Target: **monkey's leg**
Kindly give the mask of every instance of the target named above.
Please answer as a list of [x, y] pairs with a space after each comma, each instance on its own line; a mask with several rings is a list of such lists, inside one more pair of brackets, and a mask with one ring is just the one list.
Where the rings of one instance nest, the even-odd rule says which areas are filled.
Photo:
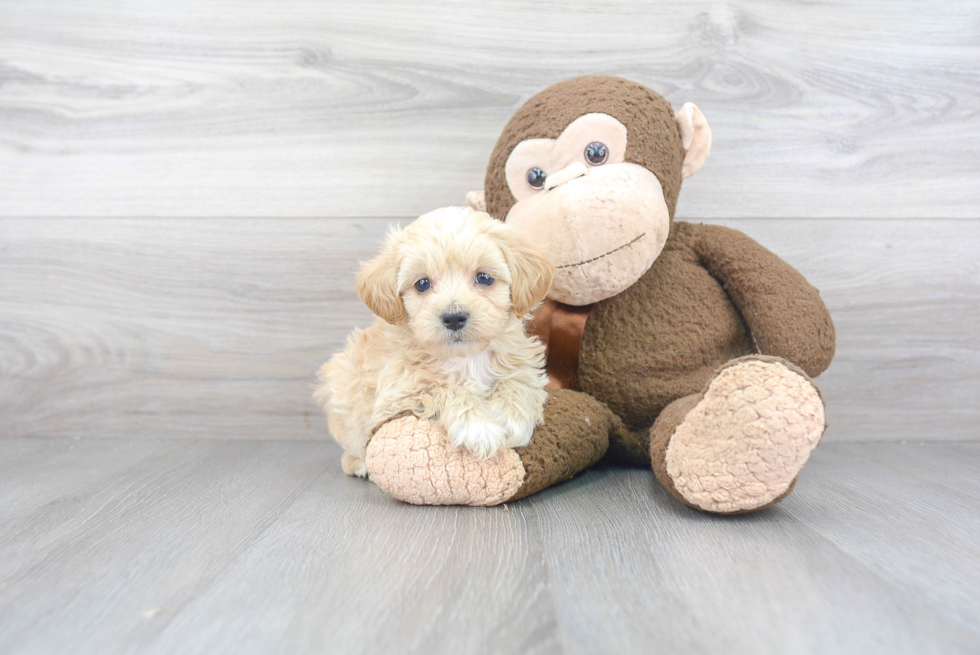
[[429, 505], [495, 505], [516, 500], [568, 479], [599, 460], [608, 448], [609, 434], [618, 418], [602, 403], [583, 393], [567, 390], [552, 391], [544, 409], [544, 424], [536, 429], [528, 446], [515, 449], [503, 448], [493, 457], [482, 461], [449, 445], [442, 429], [430, 422], [412, 417], [403, 417], [387, 423], [375, 433], [367, 447], [366, 464], [370, 478], [385, 492], [405, 502]]
[[678, 399], [665, 408], [651, 429], [650, 449], [653, 469], [659, 481], [679, 500], [695, 508], [716, 513], [741, 513], [772, 506], [789, 494], [804, 463], [821, 438], [826, 426], [823, 400], [817, 388], [802, 370], [781, 358], [756, 355], [732, 360], [719, 370], [701, 393]]

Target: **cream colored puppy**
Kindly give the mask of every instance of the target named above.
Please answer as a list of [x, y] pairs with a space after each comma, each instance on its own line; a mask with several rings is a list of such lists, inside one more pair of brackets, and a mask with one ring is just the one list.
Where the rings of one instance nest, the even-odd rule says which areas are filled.
[[503, 446], [516, 447], [528, 444], [535, 426], [541, 424], [545, 399], [544, 345], [525, 333], [525, 317], [547, 294], [555, 271], [546, 254], [516, 231], [484, 213], [452, 206], [425, 214], [403, 229], [390, 230], [382, 254], [364, 265], [354, 282], [359, 296], [379, 318], [371, 328], [351, 334], [345, 349], [321, 368], [315, 397], [324, 404], [331, 433], [345, 449], [341, 464], [348, 475], [366, 476], [365, 453], [370, 436], [386, 421], [407, 413], [440, 422], [452, 444], [485, 459]]

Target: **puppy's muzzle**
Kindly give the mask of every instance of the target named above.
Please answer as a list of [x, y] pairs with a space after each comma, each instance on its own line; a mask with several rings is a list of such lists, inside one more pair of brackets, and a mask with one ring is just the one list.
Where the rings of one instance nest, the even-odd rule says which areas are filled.
[[464, 328], [468, 318], [468, 314], [465, 312], [458, 311], [456, 312], [449, 312], [442, 314], [441, 319], [445, 327], [449, 330], [455, 332]]

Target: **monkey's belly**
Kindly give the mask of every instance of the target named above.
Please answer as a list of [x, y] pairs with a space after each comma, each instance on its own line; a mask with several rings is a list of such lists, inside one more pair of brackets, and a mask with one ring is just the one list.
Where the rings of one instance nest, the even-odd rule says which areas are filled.
[[716, 369], [725, 362], [755, 351], [747, 325], [719, 283], [700, 266], [694, 253], [682, 242], [670, 250], [665, 250], [647, 273], [622, 294], [598, 303], [586, 323], [580, 359], [578, 388], [604, 402], [633, 430], [649, 427], [666, 405], [678, 398], [701, 391]]

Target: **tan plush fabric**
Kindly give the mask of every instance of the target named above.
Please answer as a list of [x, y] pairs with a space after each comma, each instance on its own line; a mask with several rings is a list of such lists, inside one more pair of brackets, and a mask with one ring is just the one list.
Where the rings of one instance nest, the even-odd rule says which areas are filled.
[[582, 76], [563, 81], [551, 86], [529, 99], [515, 114], [505, 127], [490, 158], [485, 181], [485, 200], [488, 213], [498, 218], [504, 218], [516, 200], [507, 186], [505, 164], [516, 145], [525, 139], [556, 138], [576, 119], [588, 113], [602, 113], [616, 118], [627, 127], [630, 136], [624, 160], [639, 165], [656, 175], [664, 191], [664, 198], [670, 213], [673, 217], [682, 178], [681, 172], [685, 155], [673, 109], [665, 99], [642, 85], [619, 77], [603, 76]]
[[538, 138], [521, 141], [508, 156], [505, 167], [506, 182], [513, 195], [519, 201], [540, 194], [526, 184], [526, 172], [533, 167], [539, 167], [548, 175], [543, 188], [549, 189], [582, 175], [587, 175], [592, 165], [583, 160], [584, 154], [582, 146], [595, 140], [607, 146], [606, 158], [602, 165], [618, 164], [625, 161], [627, 141], [627, 127], [621, 122], [608, 114], [590, 113], [579, 117], [566, 127], [557, 139]]
[[712, 134], [705, 117], [698, 107], [692, 103], [687, 102], [677, 111], [675, 115], [684, 148], [686, 152], [682, 169], [683, 178], [690, 177], [699, 171], [709, 155], [712, 141]]
[[486, 212], [485, 194], [481, 189], [479, 191], [471, 191], [467, 193], [466, 198], [468, 206], [476, 211], [482, 212]]
[[506, 223], [531, 237], [534, 242], [553, 254], [556, 272], [548, 297], [565, 304], [583, 306], [620, 293], [646, 272], [662, 250], [670, 230], [670, 217], [658, 179], [643, 167], [630, 163], [599, 166], [573, 184], [562, 184], [551, 190], [520, 202], [507, 214]]
[[673, 413], [683, 414], [663, 452], [663, 440], [656, 439], [653, 456], [659, 460], [662, 452], [662, 467], [669, 477], [668, 484], [688, 504], [711, 512], [728, 513], [755, 509], [769, 504], [786, 493], [823, 433], [825, 426], [824, 405], [817, 389], [801, 371], [796, 371], [776, 358], [749, 357], [723, 368], [701, 396], [693, 396], [671, 406]]
[[386, 493], [405, 502], [421, 505], [465, 505], [484, 506], [495, 505], [506, 501], [517, 493], [525, 479], [525, 470], [517, 453], [513, 449], [504, 448], [488, 460], [479, 460], [467, 452], [450, 447], [443, 431], [427, 421], [421, 421], [411, 415], [387, 423], [374, 435], [367, 448], [366, 463], [370, 478]]

